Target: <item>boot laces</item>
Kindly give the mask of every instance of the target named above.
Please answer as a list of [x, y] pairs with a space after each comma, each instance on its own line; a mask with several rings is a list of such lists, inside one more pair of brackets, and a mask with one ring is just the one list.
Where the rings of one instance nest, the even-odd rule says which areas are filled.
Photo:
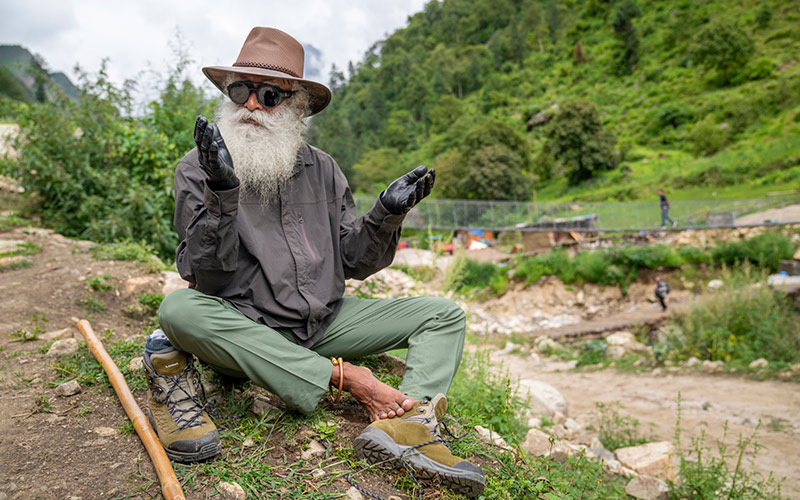
[[[158, 395], [151, 390], [152, 397], [157, 402], [165, 405], [173, 420], [179, 426], [173, 432], [199, 426], [205, 423], [201, 413], [211, 406], [211, 402], [206, 400], [204, 389], [201, 381], [199, 372], [194, 367], [190, 358], [181, 373], [177, 375], [162, 375], [153, 372], [149, 374], [151, 386], [158, 388]], [[156, 379], [164, 379], [168, 388], [165, 392], [160, 385], [155, 384]], [[182, 405], [190, 401], [193, 405]], [[194, 391], [189, 390], [192, 386], [196, 387]]]

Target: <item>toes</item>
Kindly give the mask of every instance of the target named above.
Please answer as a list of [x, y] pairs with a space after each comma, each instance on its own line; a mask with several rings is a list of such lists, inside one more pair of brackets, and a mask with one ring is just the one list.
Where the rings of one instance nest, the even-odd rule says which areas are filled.
[[414, 401], [410, 398], [406, 398], [402, 403], [401, 405], [401, 409], [406, 411], [410, 410], [413, 406], [414, 405]]

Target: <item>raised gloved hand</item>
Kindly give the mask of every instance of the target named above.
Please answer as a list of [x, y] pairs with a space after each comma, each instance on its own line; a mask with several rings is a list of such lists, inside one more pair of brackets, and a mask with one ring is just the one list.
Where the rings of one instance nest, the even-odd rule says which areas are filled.
[[383, 205], [390, 213], [397, 215], [406, 213], [430, 193], [435, 181], [435, 169], [428, 171], [426, 166], [422, 165], [392, 182], [382, 194], [380, 198]]
[[194, 132], [194, 139], [197, 145], [200, 165], [208, 177], [208, 186], [215, 191], [221, 191], [231, 189], [239, 186], [239, 180], [235, 174], [231, 157], [217, 126], [213, 123], [209, 124], [208, 120], [202, 116], [197, 117]]

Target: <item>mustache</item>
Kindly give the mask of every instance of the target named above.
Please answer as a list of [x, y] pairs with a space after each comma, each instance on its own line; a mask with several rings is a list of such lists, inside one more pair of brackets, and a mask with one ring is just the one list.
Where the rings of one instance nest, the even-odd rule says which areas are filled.
[[239, 107], [232, 112], [232, 119], [237, 122], [242, 122], [253, 121], [265, 128], [271, 129], [273, 125], [273, 120], [271, 120], [268, 112], [260, 110], [255, 110], [251, 111], [244, 107]]

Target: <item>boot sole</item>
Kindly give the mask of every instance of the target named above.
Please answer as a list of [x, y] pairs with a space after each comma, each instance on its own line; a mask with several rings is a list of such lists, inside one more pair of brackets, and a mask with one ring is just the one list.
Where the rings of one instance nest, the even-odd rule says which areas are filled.
[[[396, 468], [405, 468], [404, 463], [413, 467], [416, 479], [431, 480], [438, 477], [445, 486], [460, 494], [472, 498], [479, 496], [483, 492], [485, 485], [485, 477], [481, 474], [476, 472], [458, 469], [438, 463], [428, 458], [418, 450], [406, 451], [413, 447], [397, 444], [391, 437], [382, 430], [372, 427], [368, 427], [354, 440], [354, 451], [356, 456], [372, 464], [384, 464]], [[402, 455], [404, 460], [399, 460]]]
[[[195, 462], [204, 460], [215, 456], [220, 453], [222, 447], [220, 442], [212, 443], [214, 442], [204, 445], [194, 452], [183, 452], [172, 450], [161, 445], [169, 459], [179, 462]], [[155, 423], [148, 410], [147, 417], [152, 428], [156, 430]]]

